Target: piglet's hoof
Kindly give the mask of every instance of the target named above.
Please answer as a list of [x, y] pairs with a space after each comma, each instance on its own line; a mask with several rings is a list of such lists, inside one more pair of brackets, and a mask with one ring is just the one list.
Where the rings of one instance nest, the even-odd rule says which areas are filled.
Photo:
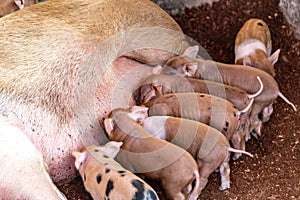
[[219, 190], [221, 190], [222, 191], [230, 188], [230, 183], [228, 182], [222, 182], [221, 187], [220, 185]]

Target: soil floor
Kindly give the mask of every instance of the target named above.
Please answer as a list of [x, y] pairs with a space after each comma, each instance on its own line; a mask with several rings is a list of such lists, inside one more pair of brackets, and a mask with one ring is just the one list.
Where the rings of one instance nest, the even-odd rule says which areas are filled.
[[[224, 191], [219, 191], [220, 179], [219, 173], [213, 173], [209, 178], [209, 182], [198, 199], [217, 200], [275, 200], [273, 199], [287, 200], [300, 199], [300, 115], [299, 111], [296, 112], [286, 103], [279, 97], [274, 105], [274, 112], [268, 122], [264, 124], [262, 137], [257, 140], [253, 138], [246, 143], [246, 150], [254, 154], [254, 158], [243, 156], [238, 161], [231, 161], [231, 189]], [[271, 32], [273, 45], [273, 52], [280, 47], [281, 50], [280, 57], [275, 66], [276, 74], [275, 78], [283, 94], [300, 109], [300, 41], [294, 38], [293, 33], [278, 7], [279, 0], [272, 0], [268, 1], [260, 0], [221, 0], [217, 3], [211, 5], [203, 5], [197, 8], [186, 9], [184, 14], [173, 16], [185, 33], [202, 45], [214, 60], [226, 63], [234, 63], [234, 44], [235, 36], [246, 20], [253, 18], [259, 18], [264, 20], [269, 26]], [[70, 183], [59, 186], [59, 188], [69, 199], [84, 200], [88, 198], [79, 177]], [[167, 199], [161, 189], [160, 182], [148, 182], [156, 189], [161, 199]]]

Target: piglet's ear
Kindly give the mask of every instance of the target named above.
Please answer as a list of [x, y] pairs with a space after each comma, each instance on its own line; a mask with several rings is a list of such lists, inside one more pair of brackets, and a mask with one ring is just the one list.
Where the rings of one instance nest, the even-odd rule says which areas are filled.
[[158, 65], [157, 66], [153, 68], [152, 73], [155, 74], [160, 74], [162, 69], [162, 66]]
[[246, 66], [252, 66], [252, 62], [250, 57], [248, 56], [246, 56], [243, 60], [243, 65]]
[[24, 0], [14, 0], [15, 4], [17, 5], [20, 10], [24, 8]]
[[86, 160], [87, 158], [87, 153], [86, 151], [82, 152], [75, 151], [71, 153], [73, 154], [72, 155], [75, 159], [75, 166], [78, 171], [80, 167]]
[[115, 158], [119, 151], [121, 146], [122, 146], [123, 142], [119, 142], [111, 141], [107, 143], [106, 143], [103, 148], [103, 152], [104, 150], [111, 158]]
[[274, 65], [278, 60], [280, 52], [280, 49], [277, 50], [269, 57], [268, 58], [269, 61]]
[[191, 58], [196, 58], [197, 55], [199, 50], [199, 46], [195, 45], [195, 46], [188, 47], [183, 53], [183, 55]]
[[104, 126], [107, 133], [110, 138], [110, 135], [113, 129], [113, 120], [110, 118], [106, 118], [104, 121]]
[[196, 63], [186, 63], [185, 65], [184, 63], [183, 70], [186, 76], [190, 77], [195, 75], [196, 71], [198, 67], [198, 64]]
[[157, 92], [160, 96], [162, 93], [162, 86], [163, 88], [162, 84], [152, 83], [151, 85], [152, 89], [154, 89], [157, 95]]

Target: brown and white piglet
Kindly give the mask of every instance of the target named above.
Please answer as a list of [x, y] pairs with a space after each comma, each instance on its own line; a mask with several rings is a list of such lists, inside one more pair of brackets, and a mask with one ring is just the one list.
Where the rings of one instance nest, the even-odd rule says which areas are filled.
[[143, 129], [137, 122], [139, 122], [147, 116], [147, 108], [138, 106], [135, 106], [130, 109], [125, 109], [119, 108], [112, 110], [104, 121], [104, 125], [108, 136], [111, 141], [123, 142], [121, 149], [116, 158], [119, 163], [127, 169], [134, 173], [139, 173], [151, 179], [154, 179], [160, 181], [168, 197], [172, 199], [178, 199], [183, 200], [185, 199], [196, 200], [201, 192], [199, 171], [197, 163], [191, 155], [183, 149], [166, 141], [154, 137]]
[[166, 140], [187, 150], [197, 160], [199, 167], [200, 177], [205, 180], [204, 188], [210, 174], [219, 168], [221, 179], [221, 185], [218, 189], [222, 190], [230, 188], [230, 165], [229, 167], [230, 152], [240, 153], [244, 153], [252, 157], [252, 155], [244, 151], [231, 148], [225, 136], [217, 130], [205, 124], [191, 120], [166, 116], [153, 116], [145, 119], [140, 123], [143, 128], [151, 134], [158, 138]]
[[[243, 124], [247, 122], [245, 118], [244, 122], [240, 120], [240, 116], [246, 112], [251, 108], [253, 101], [242, 111], [237, 110], [235, 106], [228, 101], [224, 99], [216, 97], [211, 95], [199, 93], [176, 93], [172, 94], [166, 94], [156, 98], [143, 105], [149, 107], [148, 116], [171, 116], [184, 118], [193, 120], [204, 123], [213, 127], [220, 131], [225, 135], [228, 140], [230, 140], [234, 148], [245, 150], [246, 131], [242, 128]], [[233, 159], [238, 159], [241, 154], [236, 154]]]
[[240, 65], [251, 66], [265, 71], [274, 77], [275, 75], [274, 65], [278, 60], [280, 49], [276, 50], [271, 56], [272, 44], [270, 31], [267, 24], [263, 20], [259, 19], [252, 18], [245, 22], [245, 23], [239, 31], [236, 37], [235, 42], [235, 63]]
[[[250, 103], [252, 98], [254, 98], [260, 94], [263, 90], [263, 86], [261, 81], [259, 77], [257, 77], [259, 82], [261, 85], [260, 89], [254, 94], [248, 94], [243, 90], [237, 87], [232, 86], [210, 81], [192, 78], [186, 77], [173, 76], [161, 74], [152, 74], [144, 79], [141, 83], [141, 86], [133, 92], [133, 97], [137, 104], [147, 103], [149, 101], [157, 97], [165, 94], [174, 93], [182, 93], [193, 92], [209, 94], [215, 96], [225, 99], [232, 103], [238, 110], [242, 110], [247, 107]], [[245, 127], [243, 127], [246, 132], [246, 140], [250, 139], [250, 133], [249, 131], [250, 127], [249, 117], [251, 110], [250, 108], [246, 113], [241, 116], [241, 118], [246, 118], [240, 121], [246, 120]]]
[[75, 157], [75, 165], [81, 176], [85, 187], [90, 196], [95, 200], [112, 199], [133, 200], [131, 199], [152, 200], [157, 200], [159, 199], [155, 191], [144, 181], [140, 178], [124, 168], [117, 162], [113, 159], [118, 153], [123, 142], [116, 142], [110, 141], [103, 146], [89, 145], [83, 148], [79, 151], [75, 151], [71, 154]]
[[0, 3], [0, 17], [22, 9], [25, 7], [30, 6], [38, 2], [35, 1], [37, 0], [1, 0]]
[[[279, 96], [285, 101], [292, 106], [295, 111], [297, 110], [294, 104], [289, 101], [280, 91], [277, 83], [273, 77], [264, 71], [251, 67], [245, 67], [241, 65], [232, 65], [208, 60], [198, 59], [196, 58], [199, 48], [198, 46], [193, 46], [186, 49], [182, 55], [174, 57], [168, 60], [164, 66], [160, 71], [160, 73], [164, 74], [181, 76], [185, 76], [214, 81], [238, 87], [251, 94], [257, 92], [262, 85], [257, 81], [257, 77], [260, 77], [264, 88], [260, 95], [256, 97], [253, 105], [250, 118], [251, 126], [250, 130], [255, 130], [258, 135], [260, 135], [260, 128], [262, 121], [267, 121], [270, 117], [273, 111], [272, 105]], [[261, 112], [262, 114], [262, 120], [258, 117]]]
[[209, 94], [215, 96], [226, 99], [235, 105], [239, 109], [241, 110], [247, 106], [252, 98], [254, 98], [260, 94], [263, 90], [263, 86], [259, 77], [258, 80], [261, 84], [261, 88], [254, 94], [248, 94], [243, 90], [241, 88], [215, 82], [211, 81], [198, 79], [194, 78], [175, 76], [166, 75], [162, 74], [152, 74], [144, 79], [140, 84], [133, 94], [134, 99], [138, 105], [145, 103], [157, 97], [165, 94], [174, 93], [182, 93], [193, 92]]

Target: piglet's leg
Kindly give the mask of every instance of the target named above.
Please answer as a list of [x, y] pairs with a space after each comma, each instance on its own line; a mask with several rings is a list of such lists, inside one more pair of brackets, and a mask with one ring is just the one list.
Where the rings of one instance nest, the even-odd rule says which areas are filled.
[[20, 125], [15, 122], [17, 121], [0, 118], [0, 172], [0, 194], [3, 199], [28, 199], [32, 200], [45, 199], [50, 200], [67, 199], [64, 197], [53, 183], [48, 173], [41, 154], [36, 148], [25, 134]]
[[270, 117], [273, 112], [273, 104], [270, 104], [270, 105], [264, 108], [262, 114], [262, 122], [267, 122], [270, 118]]
[[229, 189], [230, 187], [230, 167], [228, 161], [224, 161], [220, 166], [221, 183], [221, 186], [218, 188], [221, 190]]

